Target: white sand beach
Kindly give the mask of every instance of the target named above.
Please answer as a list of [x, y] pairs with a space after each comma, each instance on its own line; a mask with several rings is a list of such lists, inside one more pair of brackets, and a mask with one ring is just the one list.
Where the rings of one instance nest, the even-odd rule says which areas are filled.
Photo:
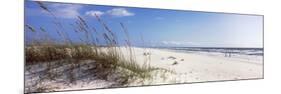
[[[38, 10], [44, 11], [44, 13], [38, 12], [36, 16], [32, 15], [25, 15], [28, 19], [24, 26], [25, 38], [24, 44], [25, 72], [25, 93], [89, 89], [113, 88], [117, 87], [140, 86], [186, 83], [251, 79], [259, 79], [263, 78], [263, 27], [263, 17], [256, 15], [226, 15], [207, 13], [201, 13], [173, 11], [171, 15], [165, 15], [172, 10], [161, 10], [155, 15], [155, 10], [147, 9], [125, 8], [119, 7], [95, 6], [79, 7], [74, 11], [78, 12], [73, 14], [70, 20], [64, 17], [70, 18], [57, 11], [66, 9], [76, 4], [62, 4], [63, 8], [55, 6], [51, 6], [52, 3], [37, 2], [27, 2], [27, 9]], [[94, 13], [92, 9], [103, 10]], [[159, 14], [161, 19], [154, 18]], [[25, 14], [33, 14], [33, 11]], [[51, 15], [47, 19], [45, 15]]]
[[[213, 55], [193, 53], [176, 52], [171, 50], [150, 48], [142, 48], [132, 47], [134, 54], [136, 62], [140, 65], [149, 65], [152, 67], [164, 69], [168, 70], [173, 72], [165, 72], [156, 70], [151, 72], [153, 78], [142, 81], [134, 81], [126, 86], [156, 85], [164, 84], [187, 83], [197, 82], [214, 81], [235, 80], [244, 79], [248, 79], [263, 78], [263, 63], [262, 59], [252, 58], [248, 58], [226, 57], [219, 55]], [[25, 82], [26, 90], [30, 92], [37, 91], [42, 88], [52, 91], [72, 90], [85, 89], [90, 89], [105, 88], [114, 87], [115, 83], [114, 80], [110, 81], [96, 78], [95, 73], [91, 73], [85, 72], [94, 67], [87, 64], [95, 61], [92, 60], [87, 60], [80, 63], [80, 68], [77, 68], [71, 71], [77, 73], [72, 76], [76, 79], [75, 83], [69, 84], [68, 80], [70, 80], [69, 75], [71, 75], [68, 70], [69, 70], [71, 64], [61, 64], [57, 65], [52, 69], [55, 71], [63, 74], [56, 80], [46, 79], [44, 80], [39, 76], [49, 74], [42, 71], [47, 69], [46, 64], [37, 64], [27, 67], [27, 71], [25, 73]], [[130, 54], [129, 49], [124, 47], [120, 47], [121, 51], [124, 55], [125, 58], [129, 58]], [[39, 84], [36, 82], [41, 82]]]
[[[151, 56], [150, 57], [151, 59], [149, 64], [152, 66], [157, 67], [168, 69], [173, 71], [177, 74], [170, 78], [177, 81], [172, 81], [172, 82], [181, 83], [186, 82], [188, 83], [193, 82], [216, 81], [231, 80], [248, 79], [263, 78], [263, 63], [262, 59], [255, 59], [257, 58], [248, 59], [227, 57], [219, 56], [190, 53], [178, 52], [161, 49], [157, 49], [149, 48], [145, 49], [141, 48], [134, 48], [136, 58], [137, 62], [141, 65], [145, 62], [144, 56], [144, 52], [148, 52]], [[160, 82], [160, 84], [170, 84], [172, 83], [168, 81], [169, 82]], [[128, 55], [128, 52], [125, 51], [125, 48], [123, 48], [123, 52]], [[157, 82], [153, 82], [149, 84], [157, 84]], [[174, 63], [177, 62], [176, 64]]]

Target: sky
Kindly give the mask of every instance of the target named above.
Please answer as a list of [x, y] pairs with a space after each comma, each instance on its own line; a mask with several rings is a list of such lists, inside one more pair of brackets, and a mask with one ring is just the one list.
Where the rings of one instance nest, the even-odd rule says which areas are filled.
[[[85, 18], [90, 25], [96, 28], [98, 32], [104, 32], [104, 28], [99, 23], [95, 17], [95, 14], [99, 16], [110, 28], [117, 36], [120, 44], [125, 43], [124, 41], [127, 37], [122, 31], [120, 24], [121, 21], [127, 28], [131, 43], [135, 46], [166, 47], [238, 47], [256, 47], [260, 48], [263, 47], [263, 17], [255, 15], [245, 15], [221, 13], [200, 12], [192, 11], [186, 11], [168, 10], [158, 9], [138, 8], [128, 7], [106, 6], [94, 5], [74, 4], [43, 2], [56, 17], [56, 20], [60, 21], [64, 25], [64, 29], [73, 41], [80, 41], [71, 25], [76, 21], [78, 16]], [[36, 3], [32, 1], [26, 1], [25, 6], [25, 23], [37, 29], [43, 27], [48, 33], [52, 37], [59, 39], [59, 35], [56, 33], [56, 29], [53, 23], [54, 17], [44, 10]], [[36, 37], [43, 37], [39, 34], [29, 32], [25, 33], [26, 38], [35, 36]]]

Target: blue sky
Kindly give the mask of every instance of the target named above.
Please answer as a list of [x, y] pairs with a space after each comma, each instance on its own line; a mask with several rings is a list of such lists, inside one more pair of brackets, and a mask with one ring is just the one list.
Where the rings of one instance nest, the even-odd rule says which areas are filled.
[[[200, 47], [262, 47], [263, 39], [263, 16], [245, 15], [201, 12], [166, 10], [154, 9], [136, 8], [124, 7], [102, 6], [92, 5], [74, 4], [52, 3], [47, 3], [43, 3], [57, 16], [58, 20], [62, 22], [72, 40], [78, 41], [77, 36], [70, 25], [79, 16], [84, 17], [90, 25], [95, 27], [98, 31], [102, 32], [103, 29], [94, 16], [94, 14], [99, 15], [118, 37], [121, 44], [125, 39], [125, 34], [121, 33], [122, 29], [119, 23], [124, 23], [128, 30], [133, 45], [138, 46], [155, 46]], [[27, 1], [25, 7], [25, 22], [35, 28], [44, 27], [52, 37], [57, 38], [58, 36], [52, 22], [52, 16], [43, 10], [35, 3], [31, 1]], [[25, 36], [40, 36], [33, 33], [27, 32]], [[143, 35], [144, 43], [140, 40]]]

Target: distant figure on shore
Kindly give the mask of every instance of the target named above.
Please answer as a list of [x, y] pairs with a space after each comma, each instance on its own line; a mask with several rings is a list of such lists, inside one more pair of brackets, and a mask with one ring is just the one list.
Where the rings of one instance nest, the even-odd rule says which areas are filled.
[[231, 56], [231, 51], [226, 50], [225, 53], [225, 57], [231, 57], [232, 55]]

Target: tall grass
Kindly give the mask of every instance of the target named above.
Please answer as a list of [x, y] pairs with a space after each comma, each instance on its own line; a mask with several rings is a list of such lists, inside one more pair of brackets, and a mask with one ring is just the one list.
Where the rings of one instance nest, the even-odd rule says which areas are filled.
[[[121, 48], [117, 37], [107, 24], [97, 15], [95, 15], [96, 20], [101, 26], [105, 31], [104, 32], [96, 30], [96, 27], [92, 26], [81, 16], [76, 16], [75, 23], [71, 24], [73, 30], [79, 38], [81, 42], [75, 43], [69, 36], [64, 26], [59, 20], [53, 12], [45, 4], [41, 2], [37, 2], [40, 8], [49, 13], [53, 17], [52, 21], [55, 27], [56, 31], [55, 31], [59, 37], [59, 39], [51, 38], [53, 37], [49, 35], [51, 31], [48, 31], [42, 27], [37, 28], [28, 24], [25, 25], [26, 31], [30, 33], [39, 34], [46, 38], [43, 39], [36, 37], [31, 38], [31, 43], [27, 43], [25, 47], [25, 58], [27, 66], [42, 63], [47, 63], [48, 70], [52, 70], [54, 66], [51, 62], [58, 61], [64, 61], [73, 66], [69, 70], [74, 70], [75, 68], [79, 68], [79, 62], [76, 61], [90, 60], [94, 61], [91, 65], [95, 66], [94, 70], [93, 68], [88, 70], [94, 74], [98, 74], [97, 76], [102, 79], [108, 80], [113, 75], [118, 75], [114, 77], [120, 85], [125, 85], [129, 83], [135, 79], [146, 79], [152, 76], [150, 72], [155, 70], [159, 70], [159, 68], [155, 68], [148, 65], [138, 65], [136, 62], [134, 51], [132, 48], [132, 46], [128, 30], [125, 25], [126, 24], [120, 23], [120, 27], [123, 31], [126, 36], [126, 48], [129, 52], [129, 56], [124, 57], [124, 53], [121, 52]], [[75, 82], [75, 77], [70, 75], [71, 83]], [[50, 79], [55, 79], [57, 76], [50, 73]], [[106, 44], [101, 45], [100, 41], [105, 41]], [[69, 74], [76, 74], [73, 71]]]

